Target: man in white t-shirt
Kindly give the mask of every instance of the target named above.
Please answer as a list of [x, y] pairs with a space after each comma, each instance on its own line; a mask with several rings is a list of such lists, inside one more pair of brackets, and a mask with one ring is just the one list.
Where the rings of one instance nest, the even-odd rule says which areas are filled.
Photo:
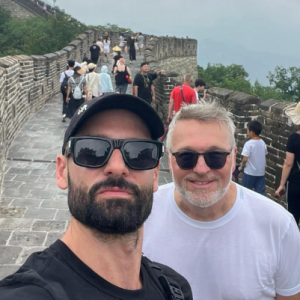
[[194, 299], [217, 300], [243, 300], [247, 299], [264, 300], [270, 299], [285, 300], [295, 300], [300, 298], [300, 233], [292, 215], [281, 206], [261, 195], [230, 181], [235, 167], [236, 149], [234, 137], [235, 126], [231, 118], [232, 114], [217, 103], [204, 103], [186, 105], [176, 114], [170, 125], [166, 143], [170, 169], [174, 182], [163, 186], [154, 194], [154, 202], [152, 212], [145, 224], [144, 233], [143, 251], [149, 258], [169, 265], [187, 278], [192, 287]]
[[247, 134], [251, 139], [245, 143], [242, 152], [242, 156], [243, 156], [241, 164], [239, 168], [240, 171], [245, 170], [242, 178], [242, 185], [252, 190], [253, 189], [260, 194], [265, 195], [265, 172], [266, 160], [267, 148], [265, 143], [259, 136], [262, 130], [262, 124], [256, 120], [252, 120], [247, 125]]
[[198, 78], [198, 79], [195, 80], [195, 86], [194, 88], [196, 96], [197, 101], [199, 101], [199, 96], [198, 92], [204, 90], [204, 94], [204, 97], [200, 99], [203, 100], [205, 100], [206, 94], [206, 89], [205, 91], [204, 89], [206, 84], [204, 80]]

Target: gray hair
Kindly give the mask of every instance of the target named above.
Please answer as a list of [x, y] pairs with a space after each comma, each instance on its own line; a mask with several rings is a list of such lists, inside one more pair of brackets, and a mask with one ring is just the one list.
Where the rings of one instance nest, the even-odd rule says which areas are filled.
[[228, 111], [216, 101], [211, 102], [203, 102], [195, 104], [191, 104], [189, 105], [183, 104], [182, 108], [176, 114], [173, 118], [171, 123], [169, 126], [169, 130], [167, 135], [166, 146], [169, 151], [171, 151], [172, 139], [172, 134], [175, 126], [178, 121], [185, 120], [196, 120], [200, 122], [206, 123], [211, 122], [216, 122], [225, 127], [229, 131], [231, 138], [231, 147], [235, 146], [235, 138], [234, 140], [235, 126], [232, 117], [232, 113]]

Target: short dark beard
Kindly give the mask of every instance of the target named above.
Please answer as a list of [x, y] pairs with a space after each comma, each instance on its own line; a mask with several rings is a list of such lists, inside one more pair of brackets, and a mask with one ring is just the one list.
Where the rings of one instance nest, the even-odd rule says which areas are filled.
[[[123, 236], [129, 234], [137, 233], [139, 228], [141, 227], [151, 212], [153, 201], [153, 189], [152, 184], [141, 189], [135, 184], [127, 182], [123, 177], [117, 178], [109, 177], [104, 181], [96, 183], [88, 190], [74, 186], [69, 175], [68, 176], [68, 183], [69, 187], [68, 192], [68, 201], [69, 209], [73, 217], [81, 223], [93, 230], [96, 235], [105, 239], [105, 235], [109, 240], [109, 236]], [[107, 188], [110, 187], [117, 187], [121, 189], [129, 190], [133, 195], [132, 199], [122, 198], [114, 198], [97, 201], [95, 198], [96, 192], [101, 188]]]

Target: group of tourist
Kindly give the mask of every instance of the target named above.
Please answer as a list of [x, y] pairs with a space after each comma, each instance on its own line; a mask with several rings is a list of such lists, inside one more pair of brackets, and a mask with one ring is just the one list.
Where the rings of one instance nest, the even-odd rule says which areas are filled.
[[112, 92], [113, 88], [111, 78], [108, 72], [107, 66], [102, 66], [100, 74], [96, 73], [96, 69], [97, 65], [91, 60], [86, 59], [83, 63], [80, 64], [70, 59], [68, 62], [67, 70], [62, 73], [60, 78], [62, 98], [63, 102], [62, 113], [62, 122], [65, 122], [66, 118], [72, 118], [77, 109], [86, 101], [90, 100], [100, 95], [103, 93]]

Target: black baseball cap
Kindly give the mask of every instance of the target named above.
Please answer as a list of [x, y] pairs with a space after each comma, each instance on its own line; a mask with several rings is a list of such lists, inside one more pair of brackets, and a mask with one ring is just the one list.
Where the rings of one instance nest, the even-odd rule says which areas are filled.
[[73, 116], [65, 133], [64, 138], [62, 150], [62, 154], [64, 154], [66, 145], [70, 137], [74, 136], [83, 123], [83, 122], [96, 113], [107, 110], [114, 109], [123, 109], [131, 111], [137, 115], [145, 122], [149, 129], [151, 134], [152, 139], [156, 140], [164, 134], [164, 126], [159, 116], [153, 107], [144, 100], [135, 96], [127, 94], [110, 93], [106, 93], [103, 95], [89, 100], [81, 105], [78, 109]]

